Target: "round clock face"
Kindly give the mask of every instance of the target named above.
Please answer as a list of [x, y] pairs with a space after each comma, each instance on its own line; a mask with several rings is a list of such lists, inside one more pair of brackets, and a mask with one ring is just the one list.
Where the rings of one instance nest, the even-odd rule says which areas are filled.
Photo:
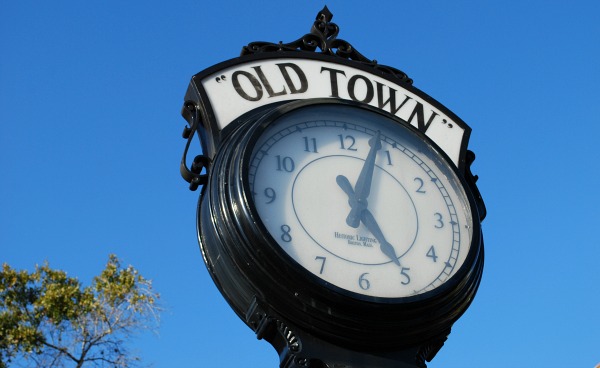
[[397, 298], [414, 296], [433, 290], [447, 282], [464, 264], [471, 244], [473, 220], [469, 202], [460, 182], [452, 167], [437, 150], [412, 129], [386, 116], [370, 110], [344, 104], [323, 104], [304, 107], [279, 116], [261, 132], [254, 146], [248, 167], [248, 179], [256, 211], [265, 227], [284, 252], [307, 270], [327, 283], [351, 292], [377, 298]]

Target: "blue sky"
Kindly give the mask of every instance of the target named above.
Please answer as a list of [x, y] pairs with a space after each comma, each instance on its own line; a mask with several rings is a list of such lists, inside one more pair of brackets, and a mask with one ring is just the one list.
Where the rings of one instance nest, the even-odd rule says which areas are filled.
[[[179, 114], [190, 76], [214, 64], [238, 56], [241, 47], [253, 41], [291, 41], [308, 32], [316, 14], [326, 3], [313, 1], [143, 1], [72, 1], [0, 1], [0, 261], [28, 270], [45, 260], [88, 283], [101, 269], [112, 252], [153, 280], [165, 308], [159, 335], [142, 335], [132, 346], [153, 367], [277, 367], [279, 359], [271, 346], [256, 337], [231, 311], [213, 284], [202, 261], [195, 235], [197, 192], [189, 192], [177, 169], [185, 143], [180, 135], [185, 123]], [[600, 82], [600, 3], [595, 1], [426, 1], [334, 1], [326, 2], [341, 30], [339, 37], [352, 43], [363, 55], [407, 72], [416, 86], [447, 106], [473, 128], [470, 146], [477, 156], [473, 169], [489, 213], [483, 224], [487, 261], [482, 284], [472, 306], [455, 325], [448, 341], [428, 367], [591, 367], [600, 362], [599, 194]]]

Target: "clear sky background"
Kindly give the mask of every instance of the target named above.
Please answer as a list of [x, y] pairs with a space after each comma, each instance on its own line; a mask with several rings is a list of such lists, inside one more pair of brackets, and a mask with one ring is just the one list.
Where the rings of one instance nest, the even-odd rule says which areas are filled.
[[181, 133], [185, 123], [179, 112], [191, 76], [216, 63], [238, 56], [242, 47], [252, 41], [291, 42], [308, 32], [318, 11], [327, 3], [341, 29], [339, 37], [353, 44], [363, 55], [406, 72], [418, 87], [448, 107], [473, 128], [470, 147], [478, 157], [473, 167], [489, 213], [483, 224], [487, 261], [479, 293], [467, 313], [455, 324], [448, 341], [428, 367], [591, 367], [600, 362], [600, 184], [598, 143], [600, 136], [600, 1], [327, 1], [92, 1], [0, 1], [0, 262], [31, 270], [44, 260], [87, 283], [103, 268], [111, 252], [152, 279], [165, 307], [159, 335], [144, 334], [131, 345], [153, 367], [278, 367], [278, 356], [268, 343], [261, 341], [234, 315], [214, 286], [200, 256], [195, 231], [197, 192], [190, 192], [177, 171], [184, 145]]

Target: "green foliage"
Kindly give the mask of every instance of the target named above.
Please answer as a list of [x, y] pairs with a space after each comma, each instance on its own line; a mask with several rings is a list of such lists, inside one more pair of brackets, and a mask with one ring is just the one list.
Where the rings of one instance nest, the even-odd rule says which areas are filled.
[[117, 257], [111, 254], [105, 269], [94, 278], [91, 286], [83, 287], [77, 279], [68, 276], [64, 271], [51, 269], [49, 265], [37, 266], [34, 272], [18, 271], [5, 264], [0, 272], [0, 368], [8, 367], [12, 360], [17, 359], [21, 365], [52, 367], [62, 367], [70, 360], [76, 367], [91, 366], [130, 367], [140, 359], [129, 354], [124, 342], [138, 331], [157, 328], [160, 309], [157, 303], [159, 296], [152, 289], [151, 281], [144, 278], [132, 266], [122, 267]]

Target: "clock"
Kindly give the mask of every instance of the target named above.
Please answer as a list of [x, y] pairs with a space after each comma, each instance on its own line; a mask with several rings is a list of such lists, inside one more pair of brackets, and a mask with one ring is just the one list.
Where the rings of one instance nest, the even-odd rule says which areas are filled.
[[[218, 148], [210, 161], [206, 161], [207, 173], [198, 208], [198, 235], [204, 260], [214, 281], [235, 312], [260, 337], [272, 343], [282, 358], [292, 356], [316, 357], [332, 364], [348, 364], [334, 357], [348, 357], [355, 352], [386, 354], [400, 351], [420, 361], [430, 360], [446, 338], [452, 325], [469, 306], [479, 285], [483, 266], [483, 246], [475, 187], [435, 143], [408, 123], [389, 113], [358, 102], [332, 98], [315, 98], [269, 105], [238, 118], [222, 131]], [[381, 366], [392, 366], [401, 359], [396, 357]]]
[[[198, 206], [197, 231], [202, 257], [214, 282], [237, 316], [261, 338], [269, 342], [279, 354], [280, 368], [370, 367], [375, 368], [425, 368], [443, 345], [453, 325], [472, 303], [482, 278], [484, 251], [481, 223], [487, 213], [470, 168], [475, 156], [467, 147], [471, 128], [451, 111], [414, 86], [406, 73], [366, 57], [348, 42], [338, 38], [339, 27], [331, 21], [333, 14], [325, 7], [317, 15], [309, 33], [290, 43], [253, 42], [242, 48], [241, 57], [221, 62], [193, 76], [187, 91], [182, 114], [188, 123], [182, 137], [187, 140], [179, 170], [192, 191], [202, 187]], [[199, 138], [202, 149], [188, 168], [188, 151], [195, 136]], [[231, 341], [230, 351], [243, 342]]]
[[283, 252], [292, 259], [296, 267], [302, 267], [335, 291], [348, 293], [359, 298], [405, 298], [424, 294], [438, 288], [451, 279], [462, 267], [471, 249], [473, 216], [467, 195], [452, 165], [432, 143], [407, 124], [372, 110], [345, 104], [309, 104], [281, 115], [273, 114], [265, 127], [257, 129], [247, 171], [251, 206], [256, 210], [254, 214]]

